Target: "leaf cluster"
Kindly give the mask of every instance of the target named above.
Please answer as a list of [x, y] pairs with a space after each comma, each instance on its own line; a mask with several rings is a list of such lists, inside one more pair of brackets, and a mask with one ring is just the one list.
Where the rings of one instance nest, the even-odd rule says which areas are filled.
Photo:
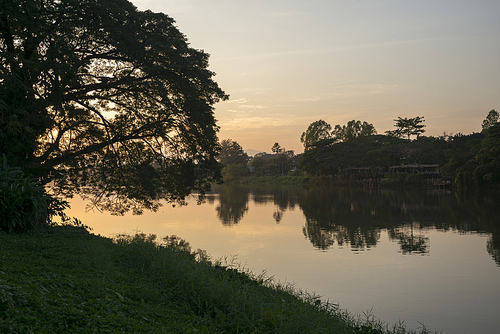
[[63, 215], [63, 210], [68, 207], [68, 203], [57, 199], [47, 194], [43, 186], [35, 179], [25, 174], [20, 168], [12, 167], [7, 164], [7, 160], [4, 155], [0, 167], [0, 231], [13, 232], [24, 232], [32, 229], [49, 226], [52, 222], [53, 217], [57, 215]]

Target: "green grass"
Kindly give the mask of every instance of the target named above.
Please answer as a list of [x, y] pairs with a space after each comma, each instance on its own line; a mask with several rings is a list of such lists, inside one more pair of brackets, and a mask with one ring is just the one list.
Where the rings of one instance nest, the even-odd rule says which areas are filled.
[[[114, 240], [86, 233], [84, 229], [66, 226], [22, 234], [0, 233], [0, 332], [5, 333], [298, 333], [387, 333], [387, 328], [371, 316], [359, 321], [333, 304], [323, 302], [316, 296], [302, 292], [290, 285], [281, 284], [263, 275], [255, 275], [230, 263], [209, 260], [205, 252], [199, 250], [193, 252], [186, 241], [173, 237], [160, 240], [141, 234], [134, 236], [121, 236]], [[414, 333], [401, 326], [395, 326], [389, 333]]]

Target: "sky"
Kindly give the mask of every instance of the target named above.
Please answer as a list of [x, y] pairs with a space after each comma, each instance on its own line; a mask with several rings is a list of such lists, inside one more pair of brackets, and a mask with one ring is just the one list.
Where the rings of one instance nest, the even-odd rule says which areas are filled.
[[311, 123], [321, 119], [334, 126], [356, 120], [372, 123], [380, 134], [393, 129], [395, 118], [425, 116], [426, 135], [433, 136], [481, 131], [481, 124], [491, 109], [500, 110], [500, 0], [301, 0], [131, 0], [139, 9], [165, 13], [174, 19], [179, 30], [186, 35], [191, 47], [210, 53], [210, 70], [216, 73], [215, 80], [229, 96], [229, 100], [215, 105], [215, 116], [220, 127], [219, 138], [236, 140], [243, 148], [269, 152], [276, 141], [286, 149], [300, 153], [304, 150], [299, 138]]

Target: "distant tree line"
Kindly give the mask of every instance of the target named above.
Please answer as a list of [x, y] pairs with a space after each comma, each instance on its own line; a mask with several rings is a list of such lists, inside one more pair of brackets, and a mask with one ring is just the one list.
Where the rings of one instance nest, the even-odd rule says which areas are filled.
[[253, 175], [260, 176], [268, 175], [273, 176], [286, 176], [290, 174], [290, 167], [297, 158], [293, 150], [287, 150], [278, 143], [275, 143], [271, 148], [272, 153], [268, 153], [262, 152], [258, 153], [253, 157], [249, 157], [244, 151], [240, 144], [230, 139], [226, 139], [221, 141], [221, 151], [218, 160], [222, 168], [222, 173], [224, 181], [230, 182], [245, 176]]
[[424, 116], [394, 119], [396, 129], [387, 131], [383, 134], [378, 134], [373, 124], [358, 120], [352, 120], [343, 125], [332, 126], [323, 120], [313, 121], [301, 135], [300, 140], [304, 146], [304, 153], [296, 156], [293, 150], [287, 150], [276, 142], [271, 149], [272, 153], [259, 153], [250, 158], [238, 143], [229, 139], [223, 140], [221, 144], [222, 149], [219, 158], [225, 182], [230, 181], [249, 175], [268, 176], [304, 175], [313, 176], [337, 176], [343, 179], [349, 178], [349, 170], [356, 168], [366, 168], [374, 178], [386, 175], [391, 166], [406, 165], [424, 165], [437, 164], [444, 179], [460, 187], [477, 187], [500, 184], [500, 132], [499, 113], [492, 109], [482, 123], [482, 131], [465, 135], [460, 133], [454, 135], [444, 133], [440, 136], [425, 136]]
[[305, 151], [299, 162], [300, 170], [310, 175], [345, 175], [347, 168], [360, 167], [367, 167], [371, 169], [384, 172], [391, 166], [406, 164], [438, 164], [444, 177], [461, 187], [474, 187], [500, 184], [500, 130], [499, 115], [497, 111], [491, 110], [482, 124], [482, 131], [478, 133], [449, 135], [445, 133], [440, 136], [422, 136], [425, 131], [424, 117], [402, 118], [395, 119], [395, 129], [387, 132], [383, 135], [378, 134], [373, 126], [367, 122], [353, 121], [342, 127], [338, 125], [333, 128], [323, 120], [313, 122], [301, 136]]

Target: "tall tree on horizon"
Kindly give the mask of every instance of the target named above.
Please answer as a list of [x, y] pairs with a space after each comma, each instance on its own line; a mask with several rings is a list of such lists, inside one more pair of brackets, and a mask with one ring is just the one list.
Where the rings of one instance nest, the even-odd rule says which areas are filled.
[[398, 117], [398, 119], [394, 119], [396, 128], [395, 130], [390, 131], [386, 131], [387, 135], [400, 138], [406, 137], [409, 141], [411, 136], [417, 136], [417, 140], [421, 134], [425, 133], [424, 129], [425, 125], [423, 124], [424, 120], [424, 116], [418, 116], [413, 118], [404, 118]]
[[485, 119], [482, 123], [482, 128], [483, 130], [487, 130], [498, 122], [499, 122], [500, 117], [499, 113], [495, 110], [493, 108], [488, 114]]
[[305, 151], [309, 150], [314, 144], [321, 140], [326, 139], [330, 139], [331, 137], [330, 131], [332, 130], [332, 126], [323, 120], [319, 120], [310, 124], [305, 132], [303, 132], [300, 138], [301, 143], [303, 143]]

